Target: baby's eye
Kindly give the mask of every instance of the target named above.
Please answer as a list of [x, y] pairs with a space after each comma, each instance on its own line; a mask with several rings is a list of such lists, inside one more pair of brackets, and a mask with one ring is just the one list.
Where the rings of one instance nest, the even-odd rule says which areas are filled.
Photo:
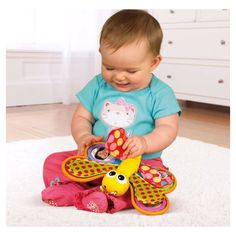
[[112, 68], [106, 67], [106, 70], [111, 71], [115, 69]]
[[138, 71], [126, 71], [131, 74], [134, 74]]

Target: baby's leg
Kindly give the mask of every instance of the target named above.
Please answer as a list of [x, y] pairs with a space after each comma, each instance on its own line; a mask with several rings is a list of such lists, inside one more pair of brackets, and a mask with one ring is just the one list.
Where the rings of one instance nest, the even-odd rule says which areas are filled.
[[47, 157], [44, 163], [43, 170], [43, 177], [45, 186], [47, 187], [60, 184], [62, 183], [71, 182], [71, 180], [66, 177], [62, 172], [61, 169], [61, 165], [64, 160], [68, 157], [75, 155], [76, 155], [76, 150], [72, 151], [59, 152], [51, 154]]
[[76, 155], [76, 150], [70, 151], [54, 153], [48, 156], [44, 163], [43, 171], [43, 175], [44, 183], [46, 188], [42, 192], [42, 200], [47, 203], [51, 205], [58, 206], [69, 206], [74, 205], [74, 196], [77, 192], [88, 188], [88, 185], [85, 183], [82, 184], [74, 182], [69, 179], [62, 173], [61, 169], [61, 165], [64, 159], [70, 156]]
[[75, 196], [74, 203], [74, 204], [78, 209], [83, 210], [90, 211], [98, 213], [103, 213], [105, 212], [110, 213], [114, 213], [120, 211], [124, 209], [132, 208], [132, 205], [130, 197], [130, 191], [128, 191], [125, 195], [118, 197], [113, 196], [109, 194], [105, 193], [100, 190], [100, 186], [98, 186], [82, 191], [78, 191]]

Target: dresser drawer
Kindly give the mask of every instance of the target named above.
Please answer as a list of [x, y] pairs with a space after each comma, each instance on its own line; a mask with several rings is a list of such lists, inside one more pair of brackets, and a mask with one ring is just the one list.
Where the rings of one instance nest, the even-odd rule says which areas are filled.
[[164, 35], [162, 48], [161, 53], [164, 57], [177, 58], [185, 58], [208, 59], [214, 59], [229, 60], [229, 28], [196, 28], [194, 29], [168, 29], [164, 30]]
[[198, 95], [200, 96], [211, 97], [229, 99], [230, 97], [229, 90], [230, 92], [229, 83], [229, 68], [225, 67], [201, 66], [190, 65], [168, 64], [163, 64], [159, 66], [155, 73], [159, 78], [165, 82], [170, 85], [175, 92], [180, 93], [192, 95]]
[[195, 18], [196, 11], [194, 10], [188, 10], [170, 9], [168, 10], [149, 10], [150, 14], [151, 14], [157, 19], [160, 24], [169, 23], [173, 23], [194, 22]]
[[230, 11], [227, 9], [210, 9], [206, 10], [197, 10], [196, 13], [196, 21], [200, 22], [207, 21], [226, 21], [230, 19]]

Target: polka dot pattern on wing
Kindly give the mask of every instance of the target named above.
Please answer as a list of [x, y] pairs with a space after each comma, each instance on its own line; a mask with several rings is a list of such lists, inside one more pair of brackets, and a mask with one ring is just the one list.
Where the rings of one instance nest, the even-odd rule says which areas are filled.
[[119, 151], [118, 150], [114, 150], [116, 151], [111, 152], [111, 155], [115, 157], [119, 155]]
[[105, 148], [111, 153], [111, 155], [117, 158], [121, 158], [123, 156], [124, 150], [122, 147], [125, 142], [127, 139], [127, 137], [124, 129], [120, 128], [113, 130], [108, 134], [108, 136], [107, 140], [105, 144]]
[[99, 174], [104, 174], [104, 175], [108, 172], [113, 169], [116, 169], [118, 165], [107, 163], [99, 163], [85, 159], [80, 159], [77, 157], [70, 159], [65, 163], [65, 169], [68, 174], [74, 177], [83, 178], [95, 176]]
[[122, 138], [119, 138], [117, 141], [117, 145], [120, 146], [124, 143], [124, 142]]
[[121, 135], [121, 131], [120, 130], [116, 130], [114, 133], [115, 138], [118, 139]]
[[153, 167], [149, 165], [145, 164], [141, 164], [139, 168], [139, 172], [146, 181], [155, 186], [160, 188], [167, 187], [173, 185], [173, 180], [171, 172], [168, 171], [168, 169], [166, 169], [158, 167]]
[[154, 205], [162, 203], [162, 202], [165, 198], [165, 196], [162, 190], [155, 187], [147, 182], [137, 174], [135, 174], [130, 177], [130, 181], [132, 184], [137, 200], [142, 202], [144, 204], [150, 204]]

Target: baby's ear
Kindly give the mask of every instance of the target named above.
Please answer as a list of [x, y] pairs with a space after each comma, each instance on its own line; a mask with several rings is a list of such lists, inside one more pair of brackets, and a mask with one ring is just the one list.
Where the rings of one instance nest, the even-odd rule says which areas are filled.
[[154, 70], [160, 63], [162, 59], [162, 56], [160, 55], [156, 55], [158, 56], [154, 57], [151, 65], [151, 70]]

